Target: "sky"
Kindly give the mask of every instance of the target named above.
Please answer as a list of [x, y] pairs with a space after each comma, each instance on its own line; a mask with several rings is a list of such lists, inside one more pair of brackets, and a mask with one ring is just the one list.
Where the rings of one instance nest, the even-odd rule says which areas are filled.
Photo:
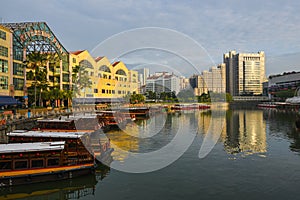
[[[111, 59], [119, 58], [131, 66], [142, 65], [147, 62], [151, 69], [151, 63], [155, 66], [175, 65], [179, 62], [177, 70], [182, 70], [182, 74], [186, 75], [207, 69], [212, 66], [222, 62], [224, 53], [234, 50], [238, 52], [253, 52], [264, 51], [266, 55], [266, 75], [277, 74], [286, 71], [300, 71], [300, 1], [296, 0], [211, 0], [207, 1], [201, 0], [187, 1], [177, 0], [141, 0], [137, 1], [129, 0], [102, 0], [98, 1], [94, 0], [77, 1], [65, 0], [28, 0], [24, 1], [12, 0], [2, 3], [0, 10], [0, 21], [8, 22], [45, 21], [68, 51], [87, 49], [94, 56], [107, 56]], [[128, 51], [126, 55], [110, 55], [109, 50], [121, 49], [122, 44]], [[193, 71], [185, 66], [190, 64], [197, 68]], [[154, 31], [146, 27], [156, 27]]]

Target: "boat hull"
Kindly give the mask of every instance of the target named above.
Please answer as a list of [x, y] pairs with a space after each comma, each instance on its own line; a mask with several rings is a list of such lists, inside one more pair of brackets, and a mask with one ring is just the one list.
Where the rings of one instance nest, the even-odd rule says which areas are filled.
[[12, 172], [1, 172], [0, 175], [0, 188], [3, 187], [8, 187], [18, 185], [30, 184], [35, 183], [64, 180], [93, 173], [95, 168], [94, 164], [84, 164], [86, 165], [70, 166], [64, 167], [50, 168], [44, 169], [39, 171], [39, 169], [33, 170], [20, 170]]

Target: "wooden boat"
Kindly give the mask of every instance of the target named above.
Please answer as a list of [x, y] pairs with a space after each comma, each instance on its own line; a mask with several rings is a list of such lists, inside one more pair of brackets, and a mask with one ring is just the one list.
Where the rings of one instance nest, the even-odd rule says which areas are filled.
[[175, 105], [171, 107], [171, 109], [176, 111], [187, 110], [194, 110], [205, 109], [209, 109], [210, 107], [210, 105], [204, 104], [175, 104]]
[[125, 115], [129, 116], [133, 119], [142, 119], [149, 118], [150, 114], [150, 108], [148, 107], [125, 107], [123, 108], [119, 108], [118, 111], [120, 111], [120, 112], [125, 114]]
[[277, 105], [274, 103], [260, 103], [262, 104], [258, 104], [257, 107], [262, 108], [277, 108]]
[[96, 113], [100, 124], [104, 124], [110, 128], [107, 129], [111, 130], [112, 129], [121, 129], [125, 127], [128, 122], [128, 121], [123, 113], [120, 112], [115, 110], [108, 110], [104, 111], [97, 111]]
[[97, 115], [79, 115], [75, 116], [67, 117], [63, 117], [52, 119], [43, 119], [37, 120], [37, 126], [32, 130], [47, 130], [64, 131], [75, 132], [79, 130], [82, 131], [88, 132], [92, 132], [99, 129], [105, 129], [105, 124], [100, 124]]
[[93, 155], [97, 162], [108, 164], [111, 162], [111, 154], [113, 150], [110, 146], [110, 141], [104, 134], [100, 134], [96, 132], [72, 132], [50, 131], [32, 131], [20, 130], [16, 130], [11, 132], [7, 133], [9, 143], [17, 143], [21, 142], [25, 143], [32, 142], [40, 142], [65, 141], [66, 143], [65, 151], [69, 158], [72, 158], [73, 162], [81, 162], [77, 159], [85, 159], [89, 155]]
[[79, 151], [76, 157], [70, 155], [69, 149], [67, 150], [65, 141], [53, 141], [51, 142], [44, 142], [22, 143], [0, 144], [0, 187], [3, 187], [33, 183], [62, 180], [65, 179], [70, 179], [74, 177], [92, 173], [94, 170], [94, 156], [83, 151]]
[[55, 181], [50, 182], [46, 182], [34, 183], [30, 184], [30, 187], [24, 187], [24, 185], [15, 186], [8, 189], [4, 188], [0, 190], [0, 199], [6, 200], [19, 199], [40, 199], [44, 197], [48, 199], [79, 199], [86, 196], [94, 195], [95, 191], [95, 187], [97, 183], [103, 179], [108, 175], [110, 168], [100, 165], [95, 168], [95, 174], [87, 174], [82, 177], [75, 177], [71, 179], [60, 180], [58, 185]]

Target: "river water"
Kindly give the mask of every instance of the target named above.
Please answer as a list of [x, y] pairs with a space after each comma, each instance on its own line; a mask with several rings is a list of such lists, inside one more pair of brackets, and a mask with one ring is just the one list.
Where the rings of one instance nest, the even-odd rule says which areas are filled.
[[56, 183], [46, 183], [35, 185], [29, 185], [7, 189], [1, 191], [0, 199], [105, 199], [109, 200], [120, 199], [245, 199], [299, 199], [300, 193], [300, 132], [295, 129], [295, 113], [289, 113], [272, 110], [246, 110], [238, 109], [219, 112], [209, 111], [201, 111], [170, 114], [158, 114], [146, 120], [138, 120], [120, 131], [112, 131], [107, 134], [115, 150], [112, 154], [114, 160], [110, 167], [100, 166], [95, 175], [86, 176]]

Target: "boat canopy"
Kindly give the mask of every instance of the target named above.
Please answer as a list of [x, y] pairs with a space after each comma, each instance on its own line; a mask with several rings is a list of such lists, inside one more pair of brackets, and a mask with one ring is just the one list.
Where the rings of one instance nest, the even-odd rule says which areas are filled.
[[51, 138], [71, 138], [75, 139], [80, 138], [84, 135], [88, 133], [84, 132], [64, 132], [46, 131], [31, 131], [21, 130], [18, 130], [14, 131], [7, 133], [7, 136], [12, 137], [16, 137], [14, 136], [21, 137], [39, 137], [44, 138], [42, 137]]
[[0, 144], [0, 153], [15, 153], [32, 152], [49, 151], [58, 150], [62, 150], [64, 149], [65, 141], [60, 141], [56, 142], [44, 142], [26, 143], [18, 143], [4, 144]]

